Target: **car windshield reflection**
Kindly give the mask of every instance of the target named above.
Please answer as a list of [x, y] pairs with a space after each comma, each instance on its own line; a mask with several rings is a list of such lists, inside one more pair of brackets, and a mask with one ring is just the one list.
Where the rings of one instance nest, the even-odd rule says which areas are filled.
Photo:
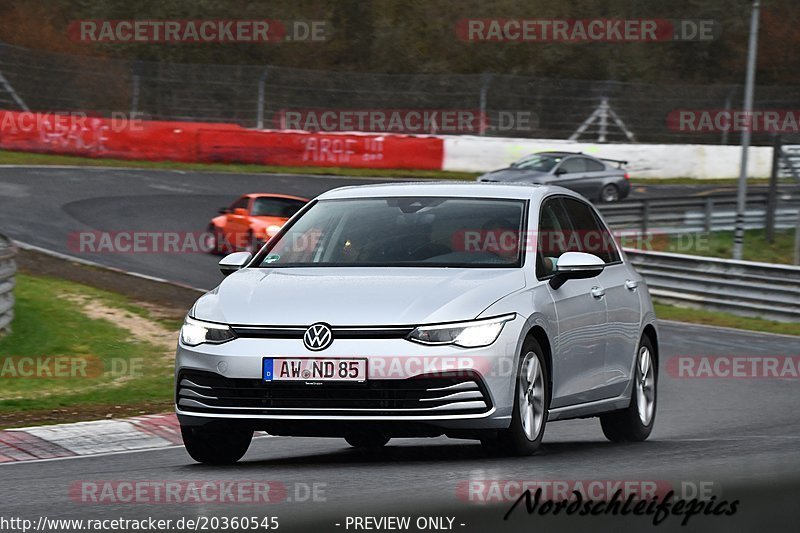
[[519, 236], [522, 230], [525, 202], [520, 200], [422, 197], [403, 197], [399, 198], [365, 198], [319, 201], [263, 251], [255, 263], [262, 267], [310, 266], [412, 266], [435, 267], [518, 267], [521, 263]]

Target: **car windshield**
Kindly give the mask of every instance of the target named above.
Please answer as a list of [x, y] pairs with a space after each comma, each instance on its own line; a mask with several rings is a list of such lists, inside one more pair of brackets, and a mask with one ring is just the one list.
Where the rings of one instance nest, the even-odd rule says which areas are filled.
[[302, 208], [306, 202], [289, 198], [269, 197], [259, 197], [254, 200], [251, 216], [261, 216], [285, 218], [289, 218]]
[[535, 170], [544, 172], [548, 172], [561, 161], [561, 157], [546, 155], [534, 154], [521, 159], [511, 165], [514, 168], [528, 170]]
[[389, 198], [366, 198], [319, 201], [274, 239], [258, 256], [257, 265], [263, 267], [311, 266], [410, 266], [433, 267], [518, 267], [521, 263], [519, 236], [522, 228], [526, 203], [522, 200], [428, 197], [393, 197]]

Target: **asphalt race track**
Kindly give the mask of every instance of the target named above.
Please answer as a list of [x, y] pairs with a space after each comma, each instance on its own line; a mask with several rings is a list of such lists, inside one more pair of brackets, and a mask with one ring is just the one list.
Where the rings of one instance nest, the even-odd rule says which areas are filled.
[[[695, 517], [682, 529], [678, 519], [669, 519], [658, 530], [704, 531], [721, 530], [796, 531], [796, 497], [800, 483], [800, 391], [797, 378], [725, 379], [681, 378], [666, 370], [668, 360], [678, 356], [799, 356], [800, 346], [796, 338], [669, 323], [661, 325], [659, 399], [655, 431], [648, 442], [632, 445], [607, 443], [595, 418], [549, 424], [540, 454], [526, 458], [497, 458], [487, 456], [474, 442], [443, 439], [394, 439], [383, 452], [368, 454], [351, 449], [342, 439], [258, 438], [240, 465], [215, 469], [194, 464], [182, 448], [0, 465], [0, 504], [4, 516], [63, 518], [172, 518], [206, 516], [278, 516], [281, 530], [354, 531], [345, 527], [346, 515], [377, 516], [389, 514], [455, 516], [453, 531], [496, 531], [512, 525], [516, 531], [553, 530], [642, 531], [651, 526], [650, 518], [638, 517], [593, 520], [586, 517], [526, 517], [520, 508], [508, 523], [502, 519], [511, 502], [492, 508], [459, 499], [459, 490], [472, 480], [620, 480], [665, 482], [689, 499], [694, 489], [711, 489], [719, 499], [740, 500], [737, 517]], [[114, 231], [201, 231], [219, 207], [230, 203], [239, 193], [261, 191], [313, 196], [333, 187], [370, 181], [360, 179], [66, 168], [1, 168], [0, 173], [0, 229], [17, 240], [73, 255], [66, 242], [70, 232], [89, 230]], [[130, 481], [135, 480], [253, 480], [282, 482], [287, 488], [288, 501], [267, 505], [82, 503], [69, 496], [71, 485], [86, 480]], [[219, 280], [215, 256], [200, 254], [95, 254], [84, 258], [112, 266], [208, 288]], [[317, 502], [306, 491], [317, 484]]]
[[[746, 523], [765, 532], [791, 530], [788, 516], [797, 506], [781, 489], [764, 501], [759, 491], [783, 486], [796, 489], [800, 483], [800, 417], [796, 414], [800, 398], [796, 379], [689, 379], [672, 377], [664, 369], [666, 360], [679, 355], [750, 355], [797, 354], [797, 339], [666, 323], [661, 330], [662, 346], [658, 412], [655, 431], [648, 442], [631, 445], [611, 444], [605, 440], [596, 419], [552, 423], [548, 425], [541, 453], [530, 458], [491, 458], [476, 443], [444, 439], [403, 439], [391, 441], [386, 449], [372, 456], [352, 449], [342, 440], [271, 437], [257, 439], [240, 465], [216, 468], [194, 464], [182, 448], [0, 466], [4, 514], [56, 518], [174, 517], [204, 515], [272, 515], [280, 518], [281, 528], [290, 531], [313, 522], [326, 527], [317, 531], [337, 531], [347, 515], [380, 515], [388, 512], [449, 514], [466, 525], [455, 530], [476, 531], [503, 526], [502, 517], [510, 503], [492, 509], [457, 498], [457, 489], [470, 480], [651, 480], [680, 486], [711, 488], [720, 499], [740, 499], [740, 517], [695, 517], [683, 531], [731, 530]], [[68, 496], [70, 485], [83, 480], [210, 480], [272, 480], [286, 484], [289, 499], [306, 500], [306, 487], [317, 485], [321, 501], [286, 502], [267, 505], [147, 505], [124, 503], [92, 505], [77, 502]], [[572, 521], [553, 522], [561, 528], [567, 523], [579, 529], [607, 530], [604, 522], [572, 517]], [[626, 517], [627, 529], [642, 531], [651, 524], [646, 517]], [[531, 531], [545, 519], [529, 519], [521, 511], [515, 523]], [[678, 520], [669, 521], [657, 530], [671, 530]]]
[[207, 289], [213, 288], [222, 277], [216, 266], [219, 257], [204, 253], [82, 253], [70, 244], [69, 236], [85, 231], [118, 232], [203, 232], [220, 207], [228, 207], [239, 195], [251, 192], [273, 192], [312, 197], [332, 188], [355, 184], [369, 183], [369, 180], [278, 175], [237, 174], [90, 168], [0, 168], [0, 201], [4, 202], [0, 215], [0, 229], [9, 236], [26, 243], [126, 270], [163, 278]]
[[[203, 232], [219, 207], [228, 206], [241, 194], [253, 192], [271, 192], [313, 197], [331, 188], [388, 181], [379, 179], [270, 174], [249, 174], [66, 167], [12, 167], [0, 167], [0, 231], [18, 241], [130, 271], [180, 282], [204, 289], [214, 288], [221, 278], [216, 266], [219, 257], [204, 253], [87, 253], [77, 248], [78, 232]], [[733, 191], [730, 187], [669, 185], [637, 187], [631, 198], [702, 195]]]

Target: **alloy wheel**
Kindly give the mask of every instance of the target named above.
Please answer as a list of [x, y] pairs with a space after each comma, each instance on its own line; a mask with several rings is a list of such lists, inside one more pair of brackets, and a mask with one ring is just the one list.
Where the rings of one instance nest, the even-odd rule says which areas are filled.
[[523, 429], [528, 440], [535, 441], [541, 430], [544, 419], [545, 391], [544, 376], [539, 359], [535, 353], [527, 352], [519, 376], [519, 411]]
[[643, 425], [648, 426], [653, 416], [655, 401], [655, 374], [652, 362], [652, 357], [648, 346], [640, 346], [639, 355], [637, 364], [636, 387], [638, 414]]

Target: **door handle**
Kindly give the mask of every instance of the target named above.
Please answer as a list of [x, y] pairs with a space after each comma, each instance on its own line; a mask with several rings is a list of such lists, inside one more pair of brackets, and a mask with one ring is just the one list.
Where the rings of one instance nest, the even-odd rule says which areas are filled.
[[601, 299], [605, 294], [605, 292], [603, 288], [599, 287], [592, 287], [591, 292], [592, 296], [597, 299]]
[[626, 280], [625, 285], [626, 288], [631, 291], [635, 291], [635, 290], [638, 286], [639, 282], [635, 280]]

